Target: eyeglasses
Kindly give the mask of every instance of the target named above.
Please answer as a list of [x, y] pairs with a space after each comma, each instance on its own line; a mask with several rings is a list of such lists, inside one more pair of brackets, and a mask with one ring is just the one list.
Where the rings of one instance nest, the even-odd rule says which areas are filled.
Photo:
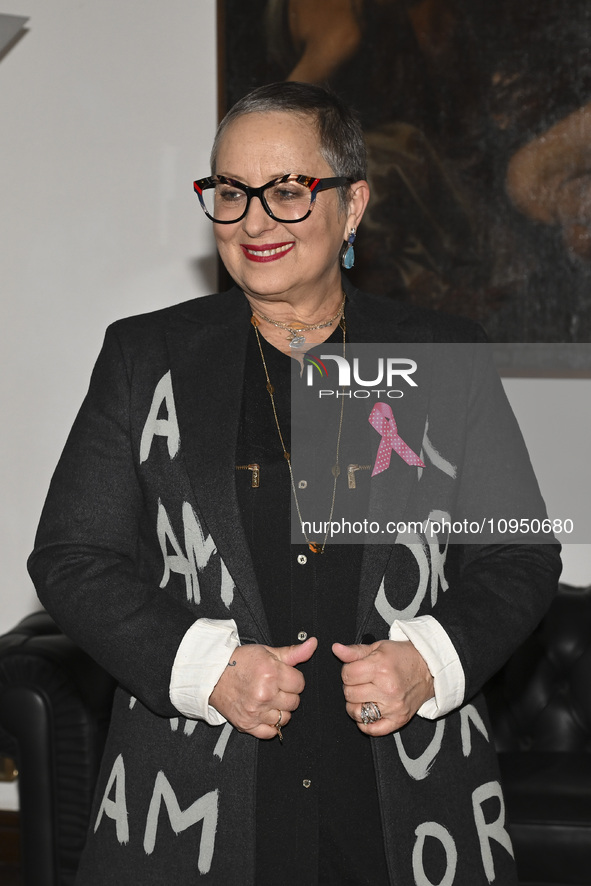
[[219, 224], [230, 224], [240, 221], [247, 213], [252, 197], [258, 197], [266, 213], [276, 221], [284, 223], [296, 223], [305, 220], [312, 212], [318, 192], [352, 183], [352, 179], [341, 177], [318, 178], [296, 174], [287, 174], [258, 187], [251, 187], [237, 180], [220, 175], [216, 175], [195, 181], [193, 185], [205, 213], [210, 220]]

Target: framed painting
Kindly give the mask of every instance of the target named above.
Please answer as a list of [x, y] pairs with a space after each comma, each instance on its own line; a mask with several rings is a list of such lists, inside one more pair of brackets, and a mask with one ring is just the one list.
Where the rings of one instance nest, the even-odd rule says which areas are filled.
[[481, 321], [495, 342], [590, 342], [591, 334], [591, 4], [583, 0], [520, 0], [327, 0], [218, 0], [220, 114], [254, 86], [286, 78], [327, 84], [357, 110], [366, 135], [372, 196], [356, 245], [355, 283], [362, 288]]

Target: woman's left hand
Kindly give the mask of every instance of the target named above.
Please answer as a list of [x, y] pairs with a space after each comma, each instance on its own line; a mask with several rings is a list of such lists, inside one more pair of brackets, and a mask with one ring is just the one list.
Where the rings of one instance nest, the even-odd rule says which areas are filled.
[[[341, 672], [347, 713], [357, 724], [361, 731], [374, 736], [386, 735], [399, 729], [411, 719], [425, 701], [434, 696], [433, 679], [423, 658], [410, 641], [381, 640], [368, 645], [345, 645], [338, 643], [333, 644], [332, 649], [337, 658], [344, 663]], [[379, 709], [382, 719], [366, 724], [362, 723], [361, 706], [372, 701]]]

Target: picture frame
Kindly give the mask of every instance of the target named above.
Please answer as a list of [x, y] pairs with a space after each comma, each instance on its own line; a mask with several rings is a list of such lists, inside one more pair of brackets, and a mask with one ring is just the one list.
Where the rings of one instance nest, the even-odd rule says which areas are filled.
[[373, 194], [356, 243], [356, 266], [350, 273], [355, 285], [421, 306], [466, 316], [482, 323], [493, 342], [591, 342], [591, 147], [591, 5], [573, 0], [566, 13], [559, 0], [501, 0], [493, 5], [482, 0], [332, 0], [326, 5], [300, 0], [218, 0], [219, 117], [239, 98], [256, 86], [282, 79], [313, 79], [316, 71], [325, 71], [321, 81], [343, 97], [359, 114], [368, 144], [368, 178]]

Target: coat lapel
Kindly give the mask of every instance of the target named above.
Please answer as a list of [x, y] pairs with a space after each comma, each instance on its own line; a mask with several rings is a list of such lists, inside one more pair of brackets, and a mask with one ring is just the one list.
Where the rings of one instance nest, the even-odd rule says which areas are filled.
[[167, 331], [172, 381], [181, 439], [181, 449], [199, 510], [222, 558], [257, 625], [265, 642], [269, 642], [269, 631], [238, 506], [235, 484], [235, 453], [241, 411], [242, 389], [250, 313], [246, 299], [238, 288], [229, 292], [192, 302], [181, 325]]
[[[409, 323], [410, 315], [403, 303], [395, 300], [375, 298], [357, 290], [344, 279], [344, 286], [348, 299], [346, 314], [348, 332], [353, 343], [365, 343], [397, 342], [404, 343], [428, 343], [431, 339], [427, 325], [418, 327], [413, 318]], [[365, 545], [362, 563], [357, 621], [357, 642], [360, 642], [389, 560], [395, 550], [395, 544], [377, 544]], [[375, 479], [381, 486], [380, 495], [387, 496], [388, 504], [388, 519], [395, 521], [403, 520], [409, 501], [418, 482], [418, 469], [407, 465], [393, 453], [389, 469]], [[424, 431], [428, 398], [428, 390], [423, 390], [405, 424], [405, 441], [419, 454]], [[396, 419], [396, 407], [392, 408]]]

